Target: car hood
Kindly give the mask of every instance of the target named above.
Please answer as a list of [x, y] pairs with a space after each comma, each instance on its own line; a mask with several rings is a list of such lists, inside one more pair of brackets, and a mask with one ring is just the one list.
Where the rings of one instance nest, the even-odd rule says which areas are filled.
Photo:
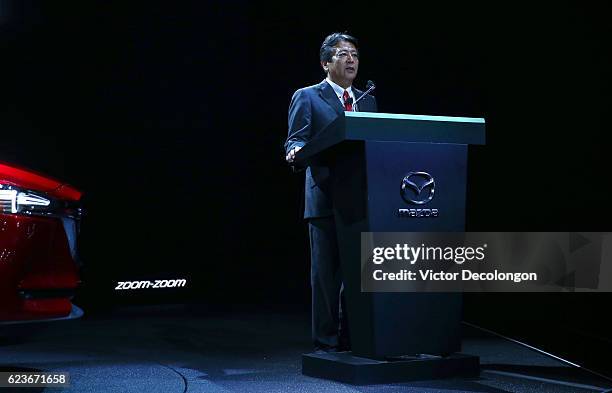
[[73, 187], [68, 184], [34, 171], [12, 164], [0, 162], [0, 181], [22, 188], [34, 191], [44, 192], [53, 197], [66, 200], [77, 201], [82, 197], [82, 192]]

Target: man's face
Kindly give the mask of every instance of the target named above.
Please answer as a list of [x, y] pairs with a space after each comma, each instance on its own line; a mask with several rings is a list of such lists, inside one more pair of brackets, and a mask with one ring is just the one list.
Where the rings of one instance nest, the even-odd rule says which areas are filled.
[[359, 57], [357, 49], [352, 43], [345, 41], [340, 41], [335, 47], [335, 52], [330, 62], [322, 62], [321, 64], [328, 73], [330, 79], [342, 87], [347, 88], [352, 85], [353, 80], [356, 78], [359, 62]]

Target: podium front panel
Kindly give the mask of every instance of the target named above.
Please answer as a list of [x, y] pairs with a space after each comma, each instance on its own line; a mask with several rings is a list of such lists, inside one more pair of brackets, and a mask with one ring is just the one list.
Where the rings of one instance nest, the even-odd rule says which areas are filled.
[[375, 358], [423, 353], [432, 354], [448, 354], [459, 350], [462, 294], [453, 293], [362, 293], [360, 286], [360, 232], [409, 232], [463, 231], [465, 227], [465, 206], [467, 159], [467, 146], [455, 144], [355, 141], [345, 142], [333, 150], [333, 198], [341, 262], [344, 279], [353, 352], [357, 355]]

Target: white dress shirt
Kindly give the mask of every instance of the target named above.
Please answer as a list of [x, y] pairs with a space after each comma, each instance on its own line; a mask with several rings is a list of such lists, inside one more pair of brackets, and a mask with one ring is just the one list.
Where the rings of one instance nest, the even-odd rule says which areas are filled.
[[[352, 99], [353, 104], [355, 101], [356, 99], [353, 92], [352, 87], [353, 86], [350, 86], [346, 89], [343, 88], [329, 79], [327, 76], [326, 80], [331, 86], [339, 99], [341, 103], [342, 107], [344, 107], [344, 97], [343, 99], [344, 91], [347, 90], [349, 94], [349, 95]], [[357, 111], [357, 108], [355, 104], [352, 105], [352, 111]]]

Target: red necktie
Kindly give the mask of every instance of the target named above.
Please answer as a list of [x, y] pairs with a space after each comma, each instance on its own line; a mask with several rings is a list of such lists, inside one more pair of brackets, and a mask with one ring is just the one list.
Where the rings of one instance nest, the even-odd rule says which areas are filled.
[[343, 96], [344, 104], [345, 111], [352, 111], [352, 100], [350, 100], [350, 98], [349, 94], [347, 90], [344, 90]]

